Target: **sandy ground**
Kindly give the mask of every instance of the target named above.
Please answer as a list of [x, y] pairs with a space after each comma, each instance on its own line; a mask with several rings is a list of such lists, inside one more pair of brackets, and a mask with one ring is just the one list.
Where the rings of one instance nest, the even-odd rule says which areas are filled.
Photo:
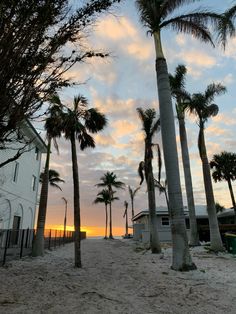
[[73, 244], [69, 244], [54, 251], [48, 252], [44, 258], [27, 258], [9, 263], [7, 267], [0, 268], [0, 314], [15, 313], [63, 313], [67, 314], [80, 313], [99, 313], [103, 314], [110, 313], [130, 314], [167, 313], [210, 313], [222, 313], [227, 314], [236, 313], [236, 258], [229, 254], [223, 254], [217, 255], [208, 253], [201, 247], [192, 250], [193, 261], [198, 265], [198, 270], [185, 273], [177, 272], [170, 269], [171, 261], [171, 249], [163, 249], [162, 255], [152, 255], [149, 251], [138, 249], [136, 244], [131, 240], [98, 240], [87, 239], [82, 242], [82, 255], [83, 269], [77, 269], [73, 268]]

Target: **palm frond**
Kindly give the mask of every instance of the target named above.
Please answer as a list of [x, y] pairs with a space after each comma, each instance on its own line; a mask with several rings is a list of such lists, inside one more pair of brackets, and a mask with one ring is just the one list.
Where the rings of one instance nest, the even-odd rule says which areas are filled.
[[144, 163], [142, 160], [139, 164], [138, 171], [138, 173], [141, 179], [140, 184], [141, 186], [144, 180], [144, 176], [143, 171], [144, 173]]
[[228, 9], [222, 14], [221, 19], [220, 19], [216, 28], [218, 42], [222, 45], [223, 49], [225, 49], [227, 42], [227, 38], [228, 36], [231, 37], [235, 36], [235, 29], [234, 20], [236, 16], [236, 5], [234, 5], [234, 6]]
[[193, 20], [189, 19], [189, 20], [185, 18], [186, 16], [184, 15], [179, 17], [173, 18], [169, 20], [164, 21], [161, 25], [161, 28], [168, 27], [177, 32], [178, 33], [184, 33], [189, 34], [203, 42], [209, 43], [214, 47], [215, 45], [213, 41], [213, 39], [209, 30], [208, 27], [203, 24], [194, 22]]
[[76, 134], [77, 138], [79, 141], [80, 145], [80, 149], [83, 150], [89, 147], [91, 148], [95, 148], [95, 143], [94, 138], [90, 135], [84, 130], [82, 131], [81, 132]]
[[84, 118], [85, 122], [85, 126], [88, 130], [88, 131], [92, 133], [96, 133], [99, 131], [103, 130], [104, 128], [107, 124], [107, 120], [104, 114], [100, 113], [98, 109], [94, 108], [89, 108], [91, 109], [87, 110], [83, 118]]
[[171, 14], [178, 9], [185, 5], [187, 5], [195, 2], [200, 0], [172, 0], [170, 1], [163, 1], [163, 3], [161, 7], [161, 11], [162, 13], [161, 15], [163, 19], [170, 15]]
[[85, 108], [87, 108], [88, 104], [88, 102], [87, 98], [80, 94], [74, 97], [73, 106], [73, 111], [78, 112], [80, 111], [80, 107]]
[[225, 86], [224, 86], [220, 83], [213, 83], [209, 85], [208, 85], [206, 90], [205, 93], [205, 98], [208, 104], [209, 104], [213, 101], [216, 96], [219, 96], [226, 93], [227, 90]]

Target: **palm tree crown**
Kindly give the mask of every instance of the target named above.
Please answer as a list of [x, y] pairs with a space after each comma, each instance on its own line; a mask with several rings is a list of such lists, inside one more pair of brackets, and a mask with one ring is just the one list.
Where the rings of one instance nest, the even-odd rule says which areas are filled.
[[112, 191], [112, 188], [120, 189], [124, 189], [125, 184], [123, 182], [119, 181], [117, 181], [117, 175], [112, 172], [109, 172], [109, 171], [103, 175], [100, 179], [103, 182], [96, 184], [96, 186], [101, 187], [107, 187], [109, 191]]
[[210, 167], [213, 169], [212, 176], [215, 182], [226, 180], [236, 180], [236, 154], [234, 153], [224, 151], [219, 154], [215, 154], [212, 159], [210, 163]]
[[[49, 182], [50, 186], [54, 187], [62, 191], [61, 187], [56, 183], [62, 183], [66, 182], [64, 180], [60, 178], [60, 175], [58, 171], [57, 173], [57, 171], [53, 169], [49, 169]], [[39, 180], [41, 184], [43, 181], [44, 172], [40, 174], [40, 178]]]

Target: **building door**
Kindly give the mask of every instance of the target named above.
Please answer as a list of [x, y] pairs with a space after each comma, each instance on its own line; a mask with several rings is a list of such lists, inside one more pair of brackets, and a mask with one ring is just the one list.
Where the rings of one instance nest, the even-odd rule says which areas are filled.
[[18, 241], [19, 234], [20, 224], [21, 217], [19, 216], [14, 216], [13, 219], [13, 224], [11, 238], [11, 242], [13, 245], [17, 245]]

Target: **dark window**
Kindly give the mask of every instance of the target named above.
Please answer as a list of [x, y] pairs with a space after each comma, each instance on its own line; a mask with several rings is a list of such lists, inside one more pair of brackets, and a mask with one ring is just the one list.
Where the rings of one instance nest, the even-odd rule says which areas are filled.
[[31, 186], [33, 191], [35, 191], [36, 187], [36, 176], [33, 175], [32, 178], [32, 186]]
[[38, 147], [35, 147], [35, 156], [36, 160], [39, 160], [39, 151]]
[[17, 182], [18, 175], [19, 169], [19, 163], [17, 162], [15, 162], [13, 176], [13, 182]]
[[170, 224], [169, 218], [167, 217], [161, 217], [161, 222], [162, 226], [169, 226]]

